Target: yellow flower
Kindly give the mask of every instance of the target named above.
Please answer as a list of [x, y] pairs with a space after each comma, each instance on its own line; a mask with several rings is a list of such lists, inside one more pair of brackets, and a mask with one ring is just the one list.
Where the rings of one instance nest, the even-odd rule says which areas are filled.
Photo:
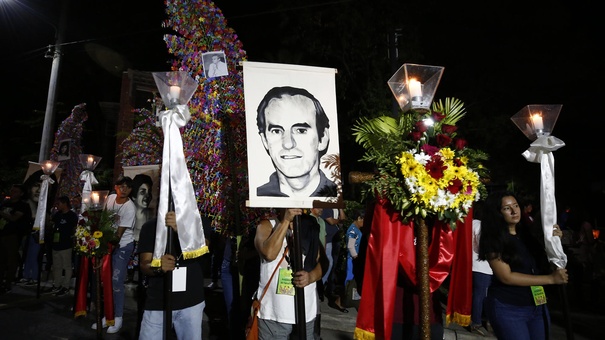
[[99, 239], [103, 236], [103, 232], [99, 231], [95, 231], [93, 235], [94, 238]]

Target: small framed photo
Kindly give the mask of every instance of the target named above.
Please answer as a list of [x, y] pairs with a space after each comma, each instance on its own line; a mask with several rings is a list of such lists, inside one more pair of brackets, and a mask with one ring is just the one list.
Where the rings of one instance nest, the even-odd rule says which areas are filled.
[[59, 142], [58, 153], [58, 160], [61, 161], [70, 159], [71, 143], [71, 139], [64, 139]]
[[222, 51], [214, 51], [212, 52], [207, 52], [202, 54], [204, 73], [206, 78], [211, 78], [225, 76], [229, 74], [226, 59], [225, 53]]

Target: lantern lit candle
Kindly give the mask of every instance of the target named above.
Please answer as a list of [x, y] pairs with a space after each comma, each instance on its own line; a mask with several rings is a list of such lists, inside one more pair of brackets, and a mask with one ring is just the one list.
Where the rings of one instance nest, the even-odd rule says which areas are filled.
[[169, 91], [170, 98], [173, 100], [177, 100], [180, 97], [181, 89], [179, 86], [170, 86]]
[[409, 88], [410, 96], [413, 98], [418, 97], [422, 97], [422, 91], [421, 84], [418, 80], [414, 79], [410, 79], [409, 82]]
[[92, 204], [95, 206], [99, 204], [99, 194], [96, 192], [94, 192], [91, 194]]
[[544, 129], [543, 120], [542, 116], [539, 114], [533, 114], [531, 117], [534, 127], [535, 130], [542, 130]]
[[88, 156], [87, 161], [87, 169], [93, 168], [92, 167], [94, 160], [92, 156]]

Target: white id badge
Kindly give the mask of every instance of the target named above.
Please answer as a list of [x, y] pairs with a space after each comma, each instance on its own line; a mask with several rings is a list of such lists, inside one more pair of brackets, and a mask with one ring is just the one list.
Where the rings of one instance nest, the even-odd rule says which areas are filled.
[[180, 268], [175, 268], [175, 269], [172, 274], [173, 275], [172, 290], [174, 292], [179, 292], [186, 291], [186, 286], [187, 268], [185, 267], [178, 267]]

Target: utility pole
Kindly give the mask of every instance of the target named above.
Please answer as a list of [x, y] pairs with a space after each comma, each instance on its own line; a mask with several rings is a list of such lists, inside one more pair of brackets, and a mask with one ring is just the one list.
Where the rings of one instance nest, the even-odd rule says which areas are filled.
[[68, 4], [68, 0], [63, 0], [62, 3], [58, 29], [56, 29], [56, 40], [54, 50], [50, 56], [53, 60], [51, 70], [48, 95], [42, 134], [40, 151], [38, 160], [40, 163], [45, 160], [49, 159], [50, 147], [53, 135], [52, 130], [54, 119], [55, 108], [56, 90], [58, 81], [61, 57], [62, 44], [63, 44], [67, 13]]

